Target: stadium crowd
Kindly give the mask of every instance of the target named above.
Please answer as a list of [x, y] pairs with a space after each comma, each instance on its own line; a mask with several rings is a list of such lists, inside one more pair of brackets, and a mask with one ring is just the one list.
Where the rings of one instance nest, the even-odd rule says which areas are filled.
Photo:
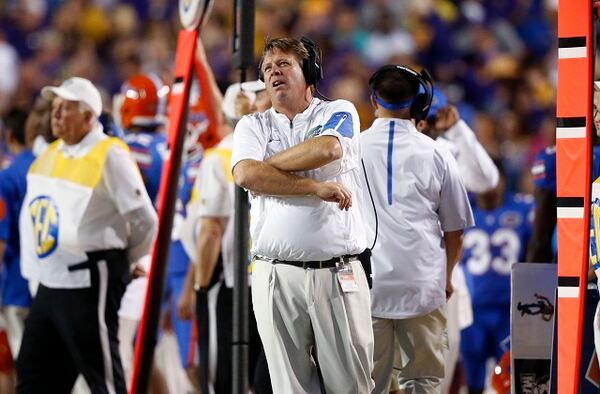
[[[461, 114], [478, 134], [479, 140], [494, 157], [506, 159], [509, 191], [532, 191], [526, 169], [540, 148], [552, 143], [556, 40], [556, 3], [541, 0], [481, 1], [404, 1], [401, 6], [395, 1], [323, 0], [298, 1], [290, 0], [257, 0], [255, 49], [258, 55], [265, 37], [308, 35], [316, 40], [326, 55], [324, 60], [325, 78], [320, 88], [327, 97], [347, 99], [357, 105], [363, 129], [372, 119], [365, 81], [380, 64], [395, 63], [426, 67], [451, 103], [458, 104]], [[4, 73], [0, 77], [0, 115], [11, 107], [29, 109], [42, 87], [72, 75], [88, 78], [102, 88], [106, 105], [128, 77], [140, 72], [154, 72], [170, 83], [178, 25], [177, 3], [166, 1], [55, 1], [15, 0], [6, 2], [0, 14], [0, 50]], [[231, 67], [232, 51], [231, 27], [232, 19], [231, 1], [216, 2], [210, 19], [203, 30], [202, 37], [210, 64], [220, 87], [224, 89], [238, 77]]]

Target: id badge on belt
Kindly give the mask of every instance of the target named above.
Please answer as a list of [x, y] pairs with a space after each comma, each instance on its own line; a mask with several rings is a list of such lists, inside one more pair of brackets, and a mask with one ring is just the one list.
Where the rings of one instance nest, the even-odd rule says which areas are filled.
[[343, 292], [345, 293], [358, 291], [359, 289], [357, 282], [356, 282], [351, 263], [339, 263], [336, 265], [337, 271], [337, 277]]

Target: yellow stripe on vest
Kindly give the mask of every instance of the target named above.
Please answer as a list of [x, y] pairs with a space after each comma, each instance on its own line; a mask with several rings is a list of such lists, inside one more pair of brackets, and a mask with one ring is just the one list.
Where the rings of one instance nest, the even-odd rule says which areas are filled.
[[220, 160], [223, 173], [225, 177], [228, 182], [232, 182], [233, 180], [231, 165], [232, 149], [219, 147], [208, 149], [205, 153], [205, 158], [209, 156], [214, 154], [218, 155]]
[[224, 174], [228, 182], [233, 182], [233, 177], [232, 173], [231, 164], [232, 150], [223, 148], [217, 148], [215, 153], [219, 155], [223, 171]]
[[32, 164], [29, 173], [48, 177], [61, 179], [90, 188], [94, 188], [101, 179], [103, 167], [109, 150], [112, 146], [117, 145], [129, 153], [129, 150], [126, 144], [117, 138], [110, 137], [100, 141], [83, 156], [78, 158], [73, 158], [65, 157], [59, 148], [58, 140], [51, 144], [46, 151], [41, 154]]

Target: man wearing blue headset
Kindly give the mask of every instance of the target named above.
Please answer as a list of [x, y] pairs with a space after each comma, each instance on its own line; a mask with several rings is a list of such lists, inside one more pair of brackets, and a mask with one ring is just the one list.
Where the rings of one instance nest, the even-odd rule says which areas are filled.
[[449, 152], [416, 129], [415, 123], [426, 118], [431, 101], [432, 82], [426, 72], [418, 73], [405, 66], [389, 65], [381, 68], [369, 79], [372, 90], [371, 102], [375, 110], [376, 118], [371, 127], [361, 134], [361, 150], [365, 167], [363, 190], [368, 192], [367, 180], [371, 186], [374, 211], [367, 193], [363, 199], [363, 212], [369, 232], [373, 238], [376, 230], [378, 237], [372, 252], [373, 287], [372, 292], [372, 318], [375, 341], [373, 377], [375, 381], [375, 393], [387, 393], [391, 382], [395, 346], [399, 347], [401, 357], [399, 384], [405, 393], [440, 392], [440, 383], [444, 375], [444, 334], [446, 327], [445, 305], [453, 290], [450, 279], [462, 245], [463, 230], [473, 225], [473, 219], [466, 191], [455, 161]]

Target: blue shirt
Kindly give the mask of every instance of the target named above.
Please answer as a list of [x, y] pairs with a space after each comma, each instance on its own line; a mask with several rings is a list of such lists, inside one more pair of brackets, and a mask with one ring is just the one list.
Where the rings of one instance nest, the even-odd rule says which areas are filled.
[[505, 305], [510, 303], [510, 272], [512, 263], [524, 261], [527, 244], [531, 233], [531, 216], [533, 205], [533, 200], [532, 196], [514, 195], [507, 195], [502, 205], [491, 211], [485, 211], [475, 206], [473, 212], [477, 226], [466, 230], [463, 243], [464, 253], [461, 263], [464, 268], [465, 276], [474, 307], [486, 305]]
[[554, 193], [556, 195], [556, 148], [554, 147], [549, 147], [542, 150], [536, 155], [531, 171], [532, 173], [534, 186]]
[[4, 305], [14, 305], [26, 307], [30, 305], [31, 299], [28, 288], [27, 281], [22, 277], [20, 269], [19, 213], [26, 191], [26, 175], [35, 157], [30, 150], [24, 150], [15, 157], [13, 163], [0, 173], [0, 239], [6, 243], [3, 268], [2, 299]]
[[124, 140], [130, 149], [132, 155], [137, 163], [143, 178], [149, 197], [156, 206], [164, 158], [167, 150], [166, 137], [163, 133], [138, 132], [136, 133], [125, 133]]
[[185, 274], [189, 264], [189, 257], [186, 253], [180, 238], [181, 227], [187, 215], [186, 207], [191, 198], [193, 187], [200, 163], [203, 157], [202, 153], [198, 152], [190, 157], [182, 164], [178, 186], [178, 195], [176, 203], [176, 210], [173, 222], [172, 241], [169, 252], [169, 257], [167, 269], [167, 274], [174, 274], [181, 273]]

